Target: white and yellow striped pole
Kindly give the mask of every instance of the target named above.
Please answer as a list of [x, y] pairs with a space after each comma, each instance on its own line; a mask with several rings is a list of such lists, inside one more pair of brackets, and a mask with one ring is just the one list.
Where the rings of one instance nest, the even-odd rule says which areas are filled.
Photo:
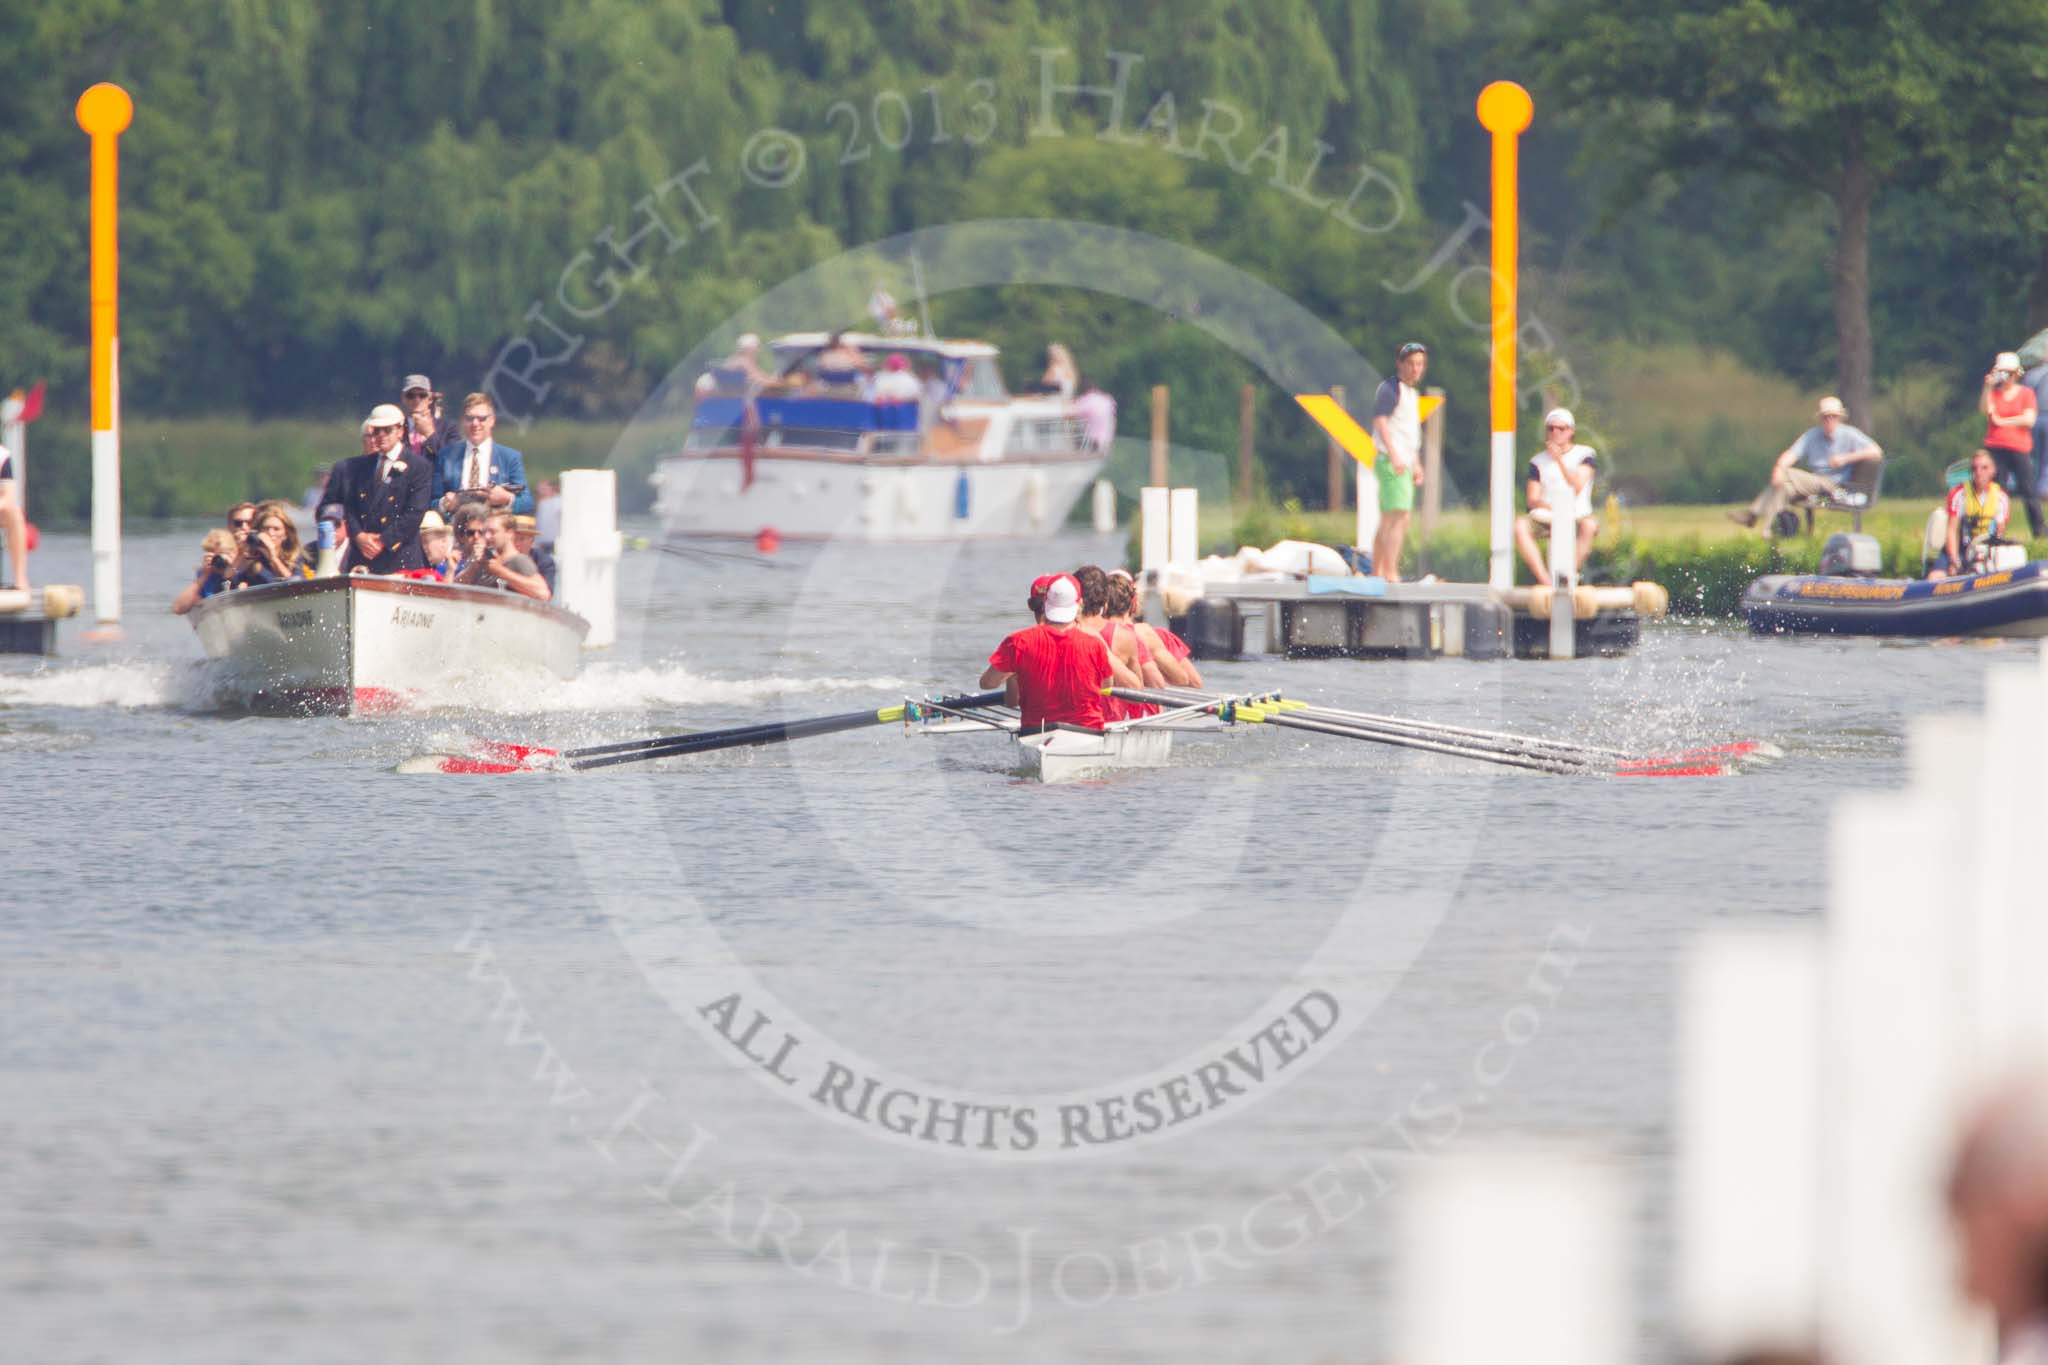
[[90, 264], [92, 423], [91, 443], [93, 475], [92, 518], [93, 579], [96, 620], [109, 624], [119, 622], [121, 606], [119, 402], [117, 301], [117, 139], [132, 121], [133, 103], [125, 89], [104, 81], [87, 88], [75, 105], [78, 123], [91, 139], [91, 211]]
[[1477, 99], [1477, 118], [1492, 136], [1492, 269], [1490, 523], [1489, 585], [1499, 590], [1512, 587], [1512, 518], [1515, 453], [1518, 220], [1518, 140], [1533, 118], [1533, 103], [1526, 89], [1511, 81], [1495, 81], [1484, 88]]

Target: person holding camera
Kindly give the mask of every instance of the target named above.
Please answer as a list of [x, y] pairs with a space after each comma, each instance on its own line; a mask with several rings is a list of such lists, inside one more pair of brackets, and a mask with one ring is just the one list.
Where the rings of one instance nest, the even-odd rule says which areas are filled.
[[488, 516], [485, 544], [475, 558], [466, 564], [456, 581], [476, 586], [496, 586], [545, 603], [552, 595], [549, 585], [530, 556], [519, 552], [514, 542], [513, 515], [500, 511]]
[[2037, 538], [2043, 534], [2043, 509], [2035, 487], [2033, 438], [2038, 409], [2034, 392], [2019, 381], [2023, 372], [2016, 352], [2002, 352], [1996, 357], [1992, 371], [1984, 377], [1980, 408], [1988, 420], [1983, 446], [1995, 460], [2000, 483], [2009, 483], [2027, 511], [2030, 533]]
[[405, 377], [401, 394], [401, 406], [405, 414], [405, 446], [410, 453], [426, 461], [431, 468], [443, 447], [460, 439], [457, 424], [443, 415], [443, 395], [434, 389], [429, 378], [421, 373]]
[[280, 501], [272, 500], [257, 505], [253, 529], [242, 542], [238, 558], [232, 568], [230, 586], [237, 588], [264, 585], [308, 576], [303, 563], [298, 535], [288, 507]]
[[461, 437], [443, 446], [433, 464], [433, 500], [444, 516], [452, 516], [463, 503], [480, 502], [490, 511], [506, 510], [530, 514], [534, 509], [534, 496], [526, 483], [522, 452], [495, 442], [495, 403], [487, 393], [472, 392], [463, 399]]
[[227, 589], [234, 566], [240, 552], [237, 536], [225, 529], [215, 529], [207, 533], [202, 544], [202, 557], [194, 578], [174, 599], [171, 605], [172, 614], [185, 615], [202, 601]]

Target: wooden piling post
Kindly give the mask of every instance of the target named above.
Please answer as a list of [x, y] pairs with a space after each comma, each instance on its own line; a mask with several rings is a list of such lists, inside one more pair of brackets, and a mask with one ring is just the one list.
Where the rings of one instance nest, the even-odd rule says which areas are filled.
[[1248, 383], [1241, 386], [1239, 408], [1239, 442], [1238, 447], [1236, 501], [1241, 506], [1249, 505], [1253, 498], [1253, 454], [1254, 386]]
[[1150, 487], [1168, 488], [1168, 442], [1169, 398], [1168, 387], [1162, 384], [1153, 386], [1151, 399]]
[[[1345, 505], [1344, 464], [1346, 453], [1333, 435], [1328, 441], [1326, 458], [1328, 485], [1328, 509], [1332, 512], [1342, 511]], [[1340, 408], [1344, 405], [1345, 393], [1343, 386], [1335, 385], [1330, 388], [1330, 396]]]
[[[1423, 425], [1423, 458], [1425, 479], [1423, 487], [1420, 520], [1421, 538], [1426, 542], [1439, 523], [1442, 509], [1444, 405], [1438, 404]], [[1437, 386], [1424, 390], [1427, 396], [1441, 398], [1445, 391]]]

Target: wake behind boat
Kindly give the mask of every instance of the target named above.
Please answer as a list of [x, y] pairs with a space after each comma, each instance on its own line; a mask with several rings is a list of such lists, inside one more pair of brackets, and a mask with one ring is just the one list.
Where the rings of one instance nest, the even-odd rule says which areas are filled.
[[590, 622], [567, 610], [494, 588], [364, 575], [285, 582], [218, 594], [197, 606], [188, 616], [209, 659], [220, 661], [220, 682], [231, 698], [252, 711], [274, 714], [370, 714], [460, 704], [470, 695], [534, 679], [574, 677]]

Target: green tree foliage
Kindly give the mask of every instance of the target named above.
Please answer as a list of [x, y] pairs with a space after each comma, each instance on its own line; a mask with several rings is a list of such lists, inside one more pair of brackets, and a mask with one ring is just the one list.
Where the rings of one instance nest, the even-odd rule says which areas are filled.
[[[0, 8], [9, 79], [0, 85], [0, 385], [48, 375], [56, 414], [83, 412], [86, 338], [86, 146], [71, 107], [91, 81], [115, 78], [136, 95], [137, 120], [122, 142], [123, 398], [134, 416], [354, 414], [421, 368], [455, 394], [478, 384], [511, 338], [574, 332], [575, 356], [550, 371], [544, 418], [628, 417], [682, 359], [769, 291], [850, 249], [936, 224], [1016, 217], [1109, 224], [1196, 249], [1273, 286], [1384, 368], [1399, 340], [1424, 337], [1452, 397], [1448, 452], [1456, 485], [1476, 491], [1485, 465], [1485, 264], [1486, 142], [1472, 118], [1472, 95], [1500, 75], [1531, 82], [1540, 110], [1525, 151], [1525, 318], [1524, 409], [1630, 380], [1630, 347], [1697, 348], [1811, 385], [1863, 363], [1843, 314], [1843, 218], [1826, 209], [1861, 163], [1869, 180], [1869, 374], [1912, 376], [1922, 398], [1950, 375], [1964, 404], [1990, 350], [2018, 341], [2043, 250], [2030, 226], [2047, 202], [2030, 99], [2048, 1], [1749, 0], [1708, 10], [1653, 0], [1138, 0], [1115, 6], [1067, 0], [336, 0], [77, 0]], [[1173, 386], [1175, 444], [1233, 451], [1239, 384], [1259, 385], [1258, 450], [1273, 492], [1323, 500], [1322, 440], [1286, 395], [1196, 317], [1077, 290], [994, 286], [932, 301], [940, 327], [998, 341], [1016, 382], [1034, 375], [1045, 342], [1063, 340], [1120, 401], [1126, 432], [1141, 431], [1151, 384]], [[1702, 420], [1691, 469], [1665, 429], [1647, 494], [1733, 485], [1746, 439]], [[859, 324], [866, 286], [839, 281], [817, 293], [812, 326]], [[630, 262], [606, 253], [650, 225], [646, 201], [659, 190], [667, 234], [643, 237]], [[42, 463], [43, 483], [82, 505], [84, 483]], [[48, 422], [42, 459], [75, 458]], [[1362, 412], [1371, 375], [1341, 378]], [[908, 303], [911, 280], [900, 270], [884, 282]], [[1119, 88], [1121, 101], [1056, 87]]]
[[1629, 184], [1731, 169], [1823, 195], [1836, 210], [1832, 277], [1838, 387], [1857, 421], [1870, 420], [1875, 379], [1870, 293], [1870, 238], [1873, 208], [1886, 191], [1924, 189], [1957, 179], [2007, 127], [2012, 102], [2039, 87], [2048, 59], [2048, 6], [2037, 0], [1973, 0], [1935, 5], [1923, 0], [1746, 0], [1706, 9], [1675, 0], [1560, 0], [1530, 44], [1562, 106], [1601, 126], [1600, 152], [1619, 161]]

